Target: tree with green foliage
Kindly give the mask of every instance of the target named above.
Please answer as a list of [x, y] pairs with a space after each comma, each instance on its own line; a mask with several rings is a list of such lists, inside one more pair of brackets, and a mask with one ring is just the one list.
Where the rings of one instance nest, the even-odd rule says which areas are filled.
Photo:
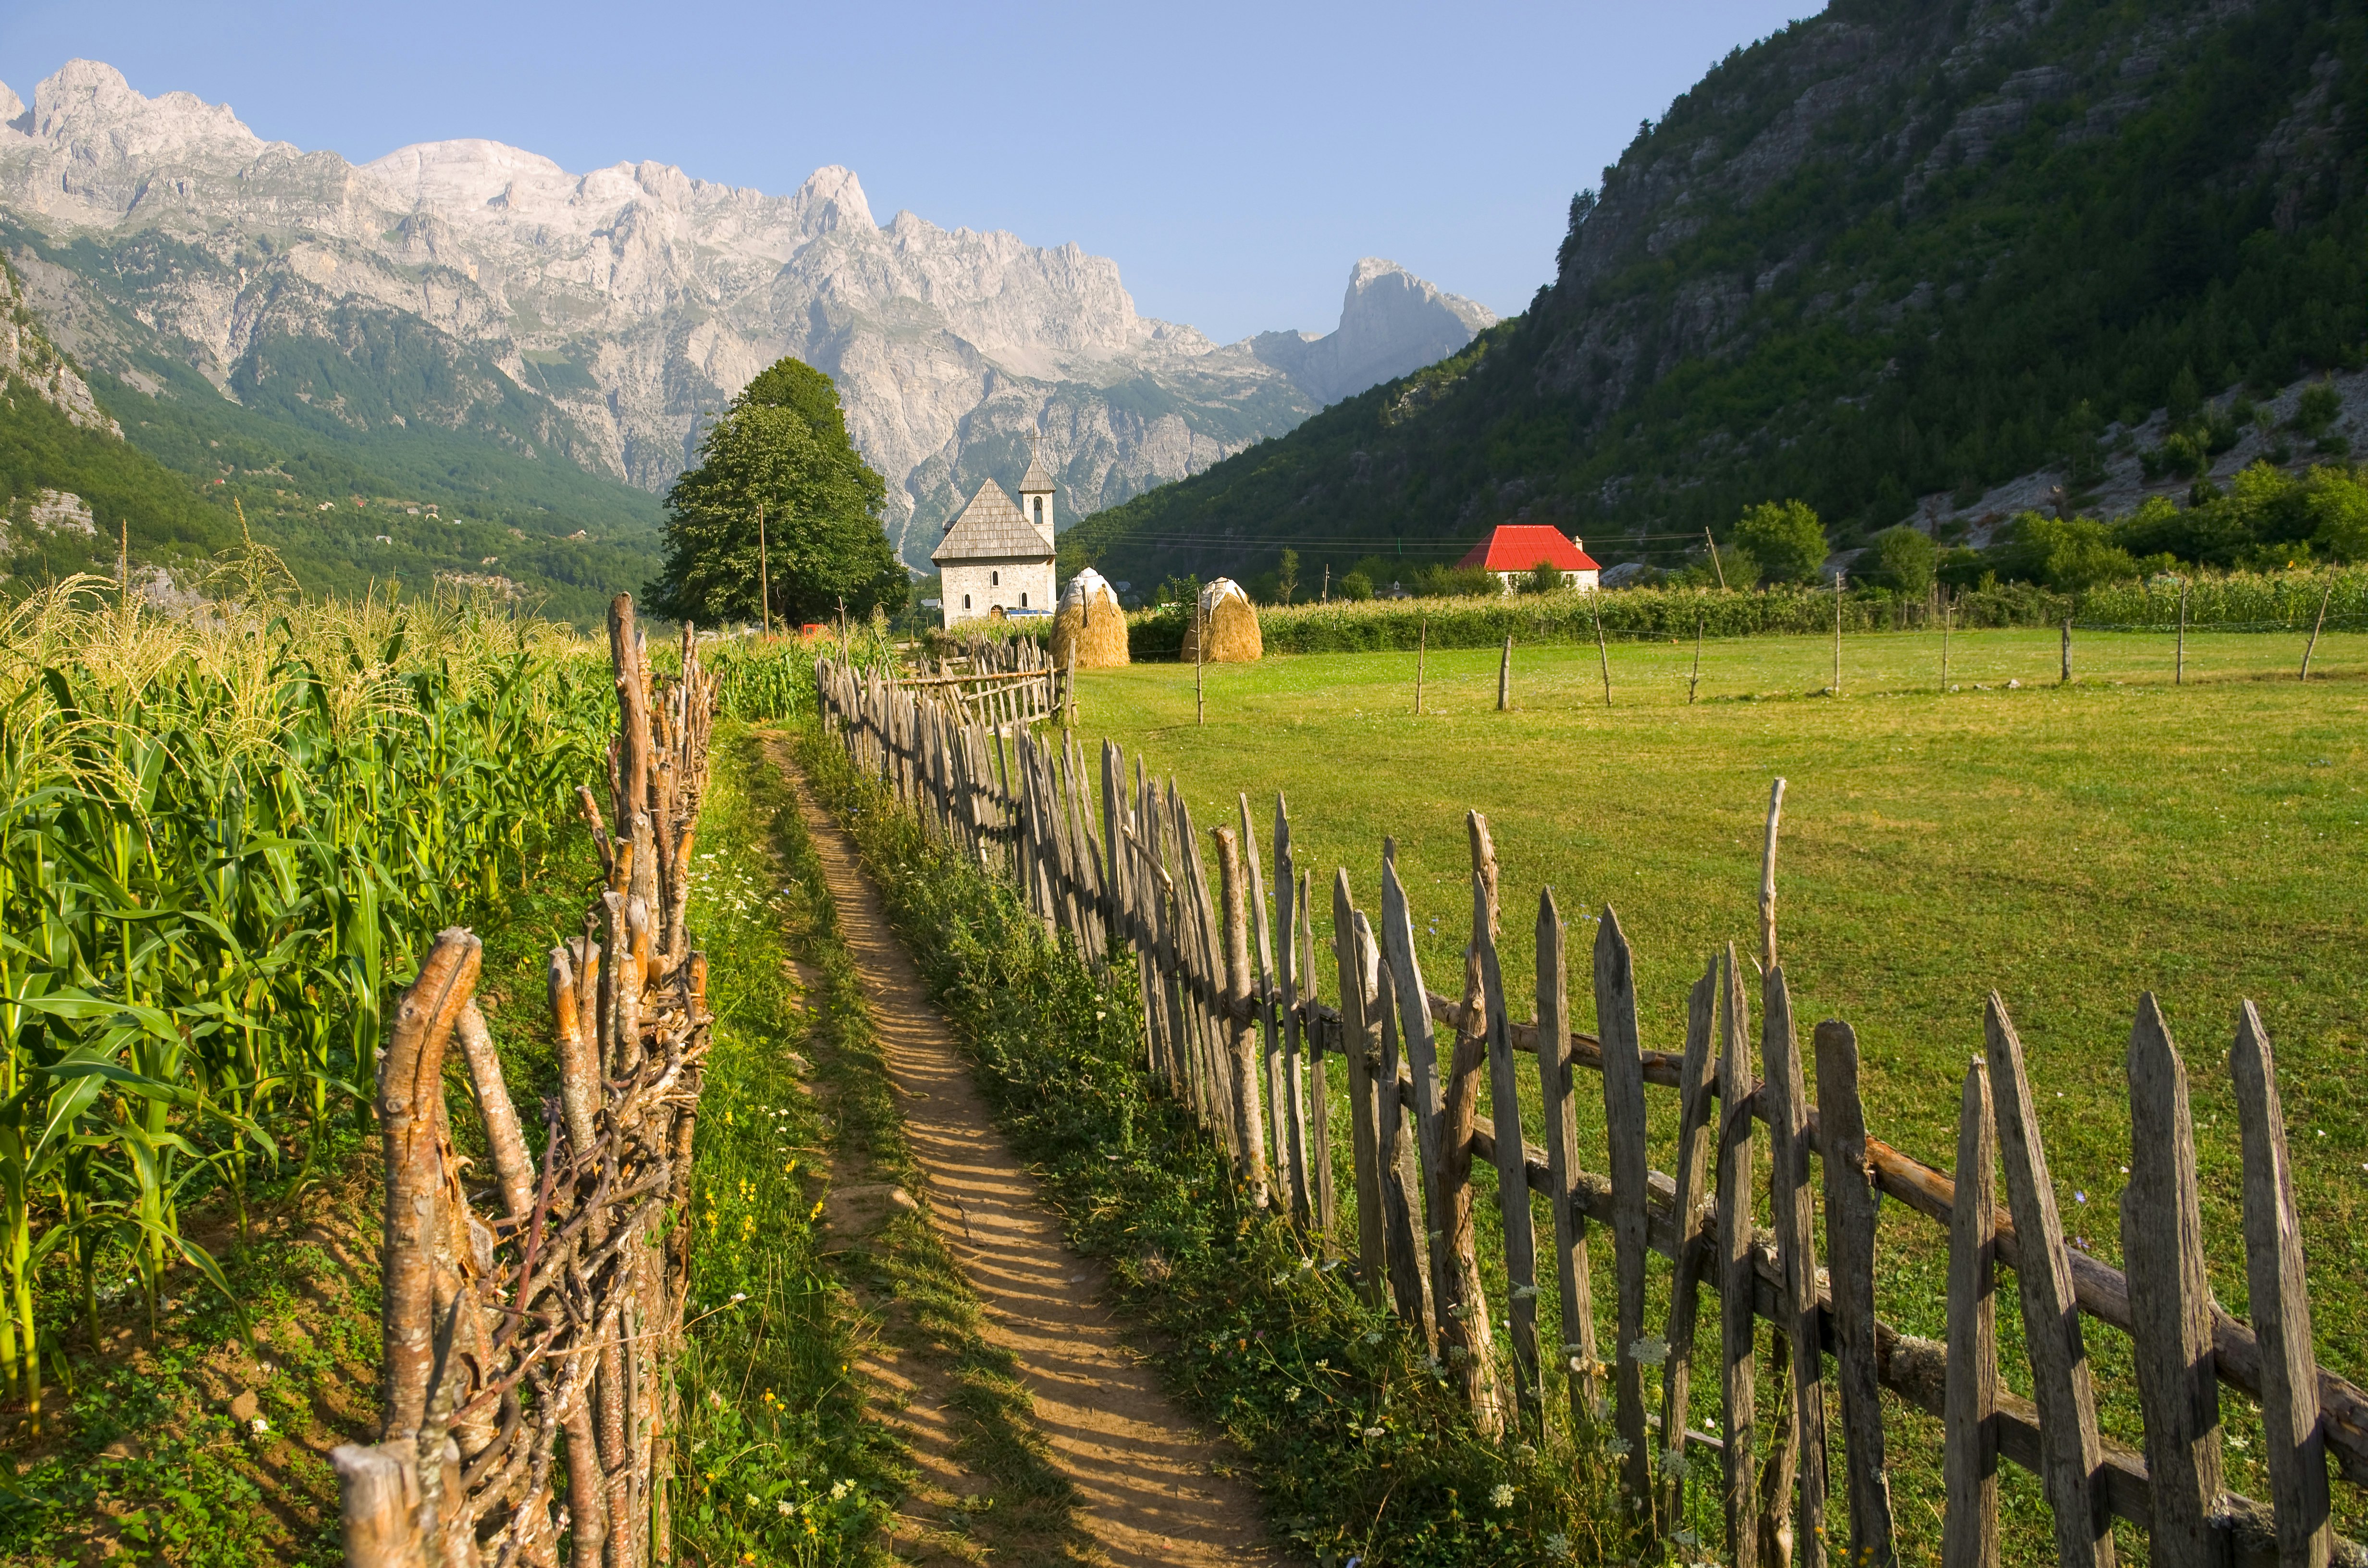
[[1373, 598], [1375, 589], [1372, 578], [1363, 570], [1352, 570], [1340, 576], [1334, 588], [1342, 598], [1352, 601], [1365, 601]]
[[1766, 501], [1746, 509], [1736, 528], [1735, 540], [1759, 565], [1759, 580], [1765, 584], [1814, 582], [1828, 552], [1825, 531], [1817, 514], [1806, 503], [1796, 499], [1782, 502]]
[[1286, 547], [1281, 551], [1278, 567], [1275, 574], [1278, 601], [1286, 605], [1290, 603], [1298, 586], [1299, 554], [1295, 550]]
[[2059, 518], [2027, 510], [2011, 522], [2007, 558], [2015, 569], [2005, 575], [2034, 581], [2058, 592], [2078, 593], [2100, 584], [2139, 575], [2139, 564], [2128, 551], [2116, 542], [2106, 525], [2089, 517]]
[[1564, 586], [1563, 571], [1550, 561], [1541, 561], [1520, 579], [1519, 585], [1521, 592], [1529, 594], [1544, 594], [1558, 591]]
[[1875, 535], [1868, 553], [1871, 565], [1863, 574], [1873, 584], [1904, 594], [1920, 596], [1927, 592], [1933, 582], [1938, 560], [1938, 547], [1930, 537], [1912, 526], [1899, 525]]
[[707, 621], [760, 617], [759, 572], [769, 586], [772, 613], [793, 623], [837, 614], [841, 602], [853, 617], [902, 609], [910, 593], [908, 574], [895, 558], [880, 524], [885, 483], [851, 446], [834, 385], [825, 375], [792, 358], [783, 358], [753, 380], [702, 437], [700, 466], [681, 475], [667, 494], [666, 558], [662, 576], [647, 589], [652, 608], [664, 615]]

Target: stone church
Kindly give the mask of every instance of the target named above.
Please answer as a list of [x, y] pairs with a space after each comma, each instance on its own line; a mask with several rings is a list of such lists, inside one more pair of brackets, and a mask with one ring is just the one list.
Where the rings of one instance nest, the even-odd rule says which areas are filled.
[[951, 525], [930, 558], [942, 571], [941, 598], [943, 625], [950, 629], [964, 621], [997, 617], [1050, 615], [1055, 608], [1053, 483], [1038, 453], [1034, 455], [1020, 483], [1018, 505], [994, 480], [987, 480]]

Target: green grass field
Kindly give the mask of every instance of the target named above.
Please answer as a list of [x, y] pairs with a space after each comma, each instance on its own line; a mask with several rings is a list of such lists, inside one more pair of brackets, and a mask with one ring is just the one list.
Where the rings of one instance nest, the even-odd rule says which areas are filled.
[[[1528, 997], [1536, 897], [1549, 884], [1572, 924], [1573, 1016], [1591, 1028], [1590, 918], [1613, 906], [1634, 949], [1648, 1047], [1680, 1048], [1686, 991], [1718, 942], [1753, 950], [1760, 835], [1770, 778], [1789, 780], [1778, 879], [1780, 941], [1804, 1047], [1814, 1020], [1840, 1017], [1858, 1029], [1870, 1125], [1877, 1135], [1943, 1168], [1952, 1165], [1958, 1081], [1981, 1043], [1984, 994], [2002, 994], [2024, 1040], [2067, 1230], [2094, 1255], [2119, 1263], [2118, 1206], [2129, 1142], [2123, 1058], [2138, 993], [2157, 994], [2191, 1073], [2214, 1283], [2230, 1311], [2245, 1310], [2237, 1134], [2225, 1063], [2238, 1001], [2256, 1000], [2280, 1052], [2322, 1358], [2352, 1379], [2368, 1381], [2368, 1129], [2360, 1113], [2368, 884], [2368, 636], [2328, 634], [2307, 685], [2296, 682], [2302, 636], [2191, 635], [2185, 687], [2173, 687], [2169, 637], [2078, 633], [2075, 684], [2060, 686], [2055, 632], [1984, 631], [1952, 638], [1948, 693], [1939, 690], [1939, 637], [1875, 634], [1845, 640], [1841, 699], [1815, 696], [1833, 679], [1830, 641], [1757, 638], [1706, 646], [1697, 704], [1685, 703], [1691, 644], [1613, 643], [1608, 711], [1594, 646], [1515, 650], [1512, 712], [1496, 712], [1497, 652], [1435, 653], [1427, 662], [1424, 716], [1414, 717], [1412, 654], [1306, 656], [1206, 669], [1207, 725], [1196, 726], [1193, 668], [1156, 664], [1080, 676], [1081, 725], [1178, 778], [1202, 831], [1234, 817], [1245, 790], [1263, 838], [1278, 789], [1288, 796], [1300, 863], [1318, 877], [1319, 937], [1329, 939], [1330, 876], [1346, 866], [1359, 905], [1377, 915], [1382, 836], [1395, 835], [1432, 989], [1457, 991], [1470, 914], [1465, 810], [1487, 814], [1500, 859], [1508, 994]], [[1909, 1332], [1941, 1336], [1944, 1238], [1937, 1225], [1884, 1206], [1878, 1309]], [[1904, 1548], [1938, 1551], [1938, 1475], [1916, 1457], [1894, 1466]], [[2090, 1333], [2108, 1428], [2135, 1444], [2139, 1431], [2125, 1339], [2100, 1328]], [[2047, 1558], [2044, 1509], [2028, 1479], [2009, 1467], [2010, 1557]], [[2229, 1397], [2231, 1483], [2260, 1497], [2258, 1426], [2242, 1398]], [[1938, 1424], [1894, 1411], [1894, 1453], [1938, 1453]], [[2009, 1381], [2027, 1392], [2011, 1286], [1999, 1298]], [[1582, 1155], [1603, 1169], [1600, 1108], [1582, 1085]], [[1655, 1164], [1668, 1168], [1675, 1096], [1656, 1090]], [[2361, 1500], [2339, 1485], [2339, 1510], [2357, 1535]], [[1695, 1421], [1716, 1421], [1698, 1370]]]

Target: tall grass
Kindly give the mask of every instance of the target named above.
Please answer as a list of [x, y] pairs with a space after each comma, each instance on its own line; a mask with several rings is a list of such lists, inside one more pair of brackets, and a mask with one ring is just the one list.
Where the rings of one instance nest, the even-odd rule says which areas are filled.
[[211, 1258], [181, 1230], [183, 1210], [200, 1192], [227, 1191], [244, 1228], [247, 1181], [370, 1097], [386, 1002], [433, 933], [525, 874], [579, 781], [598, 775], [613, 706], [603, 662], [567, 633], [456, 599], [301, 604], [257, 568], [233, 598], [185, 620], [119, 602], [108, 585], [74, 578], [23, 600], [0, 624], [0, 1372], [39, 1424], [43, 1299], [64, 1280], [96, 1342], [99, 1260], [129, 1256], [154, 1326], [164, 1270], [178, 1256], [223, 1284]]

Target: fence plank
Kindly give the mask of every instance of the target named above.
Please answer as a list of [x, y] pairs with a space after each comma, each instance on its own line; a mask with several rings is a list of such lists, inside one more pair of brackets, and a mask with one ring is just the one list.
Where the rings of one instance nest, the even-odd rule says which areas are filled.
[[1263, 1155], [1272, 1182], [1287, 1193], [1289, 1161], [1285, 1130], [1283, 1069], [1275, 1013], [1277, 980], [1263, 868], [1246, 792], [1238, 793], [1241, 847], [1247, 869], [1246, 894], [1252, 912], [1257, 1011], [1261, 1047], [1259, 1067], [1267, 1110]]
[[1248, 948], [1248, 922], [1245, 901], [1257, 891], [1244, 861], [1240, 841], [1229, 824], [1212, 829], [1218, 855], [1224, 914], [1224, 947], [1226, 983], [1225, 994], [1235, 1113], [1239, 1140], [1235, 1161], [1252, 1208], [1266, 1208], [1269, 1201], [1267, 1147], [1261, 1106], [1260, 1080], [1251, 1022], [1253, 973]]
[[1721, 1317], [1723, 1510], [1732, 1568], [1758, 1568], [1755, 1457], [1756, 1431], [1753, 1213], [1755, 1146], [1751, 1107], [1757, 1085], [1748, 1048], [1745, 997], [1732, 942], [1725, 947], [1721, 967], [1719, 1093], [1722, 1128], [1718, 1142], [1717, 1245]]
[[2212, 1568], [2226, 1553], [2213, 1524], [2223, 1489], [2218, 1397], [2212, 1351], [2212, 1293], [2205, 1265], [2186, 1074], [2155, 997], [2141, 994], [2127, 1052], [2132, 1137], [2130, 1179], [2120, 1202], [2123, 1248], [2132, 1303], [2134, 1359], [2145, 1431], [2144, 1445], [2152, 1488], [2151, 1561], [2164, 1568]]
[[2066, 1568], [2113, 1568], [2116, 1551], [2097, 1483], [2100, 1456], [2092, 1391], [2055, 1198], [2020, 1045], [1999, 995], [1991, 993], [1986, 1020], [1987, 1046], [2008, 1196], [2021, 1252], [2016, 1271], [2043, 1443], [2041, 1480], [2053, 1512], [2058, 1559]]
[[1945, 1499], [1941, 1568], [1994, 1568], [1998, 1559], [1998, 1482], [1999, 1378], [1996, 1345], [1996, 1130], [1987, 1064], [1977, 1057], [1967, 1070], [1963, 1087], [1949, 1259], [1942, 1465]]
[[2260, 1395], [2269, 1478], [2281, 1568], [2324, 1568], [2330, 1555], [2329, 1496], [2317, 1389], [2318, 1382], [2298, 1217], [2272, 1049], [2253, 1003], [2241, 1004], [2230, 1062], [2241, 1132], [2244, 1164], [2243, 1207], [2250, 1316], [2260, 1352]]
[[[1713, 955], [1701, 979], [1690, 989], [1686, 1044], [1679, 1081], [1680, 1116], [1672, 1213], [1682, 1228], [1691, 1231], [1702, 1201], [1708, 1176], [1709, 1131], [1715, 1093], [1715, 1063], [1712, 1052], [1719, 966]], [[1690, 1416], [1691, 1361], [1696, 1341], [1701, 1275], [1708, 1257], [1702, 1246], [1686, 1245], [1676, 1258], [1664, 1339], [1668, 1347], [1662, 1386], [1662, 1445], [1681, 1456]], [[1664, 1516], [1676, 1518], [1681, 1505], [1682, 1479], [1672, 1476], [1663, 1489]]]
[[1771, 1213], [1788, 1313], [1782, 1326], [1790, 1344], [1793, 1378], [1793, 1440], [1796, 1452], [1797, 1506], [1794, 1510], [1784, 1486], [1762, 1500], [1767, 1517], [1790, 1514], [1798, 1520], [1798, 1534], [1793, 1543], [1803, 1568], [1822, 1568], [1825, 1561], [1826, 1445], [1816, 1244], [1804, 1075], [1783, 968], [1770, 968], [1763, 983], [1762, 1046], [1767, 1094], [1770, 1097]]
[[1473, 937], [1466, 946], [1463, 998], [1442, 1110], [1441, 1165], [1437, 1185], [1441, 1206], [1433, 1220], [1443, 1231], [1442, 1252], [1450, 1267], [1453, 1314], [1440, 1325], [1451, 1378], [1472, 1411], [1475, 1428], [1492, 1441], [1502, 1432], [1504, 1415], [1495, 1372], [1494, 1336], [1485, 1281], [1479, 1268], [1474, 1198], [1470, 1176], [1475, 1151], [1481, 1077], [1486, 1064], [1485, 994], [1480, 973], [1480, 947], [1497, 930], [1496, 864], [1485, 816], [1474, 810], [1465, 815], [1472, 856]]
[[[1309, 1116], [1317, 1226], [1327, 1256], [1335, 1256], [1336, 1198], [1330, 1142], [1328, 1065], [1326, 1062], [1328, 1024], [1318, 1024], [1308, 1030], [1310, 1086]], [[1303, 926], [1303, 950], [1301, 971], [1307, 982], [1305, 1003], [1311, 1013], [1318, 1005], [1317, 998], [1312, 871], [1301, 871], [1300, 905], [1309, 915]]]
[[1645, 1111], [1632, 955], [1613, 908], [1604, 906], [1592, 954], [1598, 1036], [1602, 1045], [1604, 1106], [1613, 1204], [1617, 1334], [1614, 1367], [1614, 1421], [1619, 1437], [1629, 1446], [1622, 1466], [1622, 1483], [1631, 1496], [1643, 1501], [1651, 1496], [1652, 1461], [1646, 1436], [1639, 1345], [1644, 1336], [1645, 1276], [1647, 1161]]
[[1553, 1217], [1557, 1280], [1561, 1305], [1561, 1357], [1566, 1368], [1574, 1431], [1594, 1421], [1598, 1361], [1585, 1216], [1577, 1208], [1577, 1151], [1567, 990], [1566, 934], [1551, 888], [1542, 891], [1536, 926], [1537, 1057], [1549, 1181], [1547, 1198]]
[[1484, 933], [1481, 953], [1492, 1115], [1508, 1300], [1507, 1318], [1514, 1364], [1516, 1408], [1524, 1426], [1541, 1426], [1543, 1415], [1536, 1326], [1536, 1267], [1534, 1227], [1524, 1168], [1521, 1114], [1515, 1060], [1509, 1039], [1508, 1007], [1494, 936]]
[[1385, 1103], [1395, 1085], [1378, 1097], [1369, 1053], [1379, 1041], [1377, 954], [1357, 921], [1345, 867], [1337, 871], [1333, 895], [1335, 940], [1340, 989], [1340, 1015], [1351, 1108], [1351, 1171], [1357, 1206], [1359, 1291], [1371, 1307], [1383, 1304], [1387, 1259], [1379, 1161], [1379, 1116], [1397, 1113]]
[[1281, 935], [1280, 971], [1283, 1066], [1279, 1128], [1288, 1177], [1293, 1222], [1304, 1231], [1310, 1227], [1313, 1216], [1308, 1180], [1304, 1106], [1304, 1026], [1299, 1008], [1300, 969], [1298, 961], [1301, 923], [1310, 917], [1304, 900], [1298, 898], [1297, 871], [1291, 846], [1285, 798], [1278, 791], [1275, 812], [1275, 894]]
[[1440, 1339], [1452, 1342], [1453, 1297], [1444, 1251], [1438, 1176], [1440, 1169], [1441, 1091], [1436, 1041], [1416, 952], [1409, 907], [1395, 867], [1395, 843], [1384, 841], [1383, 938], [1412, 1079], [1424, 1200], [1424, 1230], [1433, 1314]]
[[[1381, 1055], [1376, 1083], [1381, 1096], [1379, 1171], [1391, 1292], [1402, 1321], [1419, 1325], [1423, 1342], [1432, 1355], [1438, 1354], [1438, 1328], [1426, 1284], [1428, 1248], [1417, 1238], [1426, 1236], [1422, 1203], [1425, 1187], [1409, 1108], [1411, 1081], [1403, 1062], [1395, 1020], [1395, 992], [1393, 972], [1383, 964], [1378, 971]], [[1358, 917], [1359, 941], [1370, 943], [1372, 938], [1361, 914]]]
[[1850, 1531], [1847, 1568], [1891, 1568], [1896, 1560], [1895, 1529], [1887, 1478], [1875, 1340], [1874, 1262], [1878, 1199], [1865, 1158], [1867, 1131], [1859, 1089], [1859, 1052], [1854, 1032], [1845, 1022], [1821, 1021], [1814, 1034], [1821, 1118], [1823, 1169], [1836, 1372], [1845, 1444]]

